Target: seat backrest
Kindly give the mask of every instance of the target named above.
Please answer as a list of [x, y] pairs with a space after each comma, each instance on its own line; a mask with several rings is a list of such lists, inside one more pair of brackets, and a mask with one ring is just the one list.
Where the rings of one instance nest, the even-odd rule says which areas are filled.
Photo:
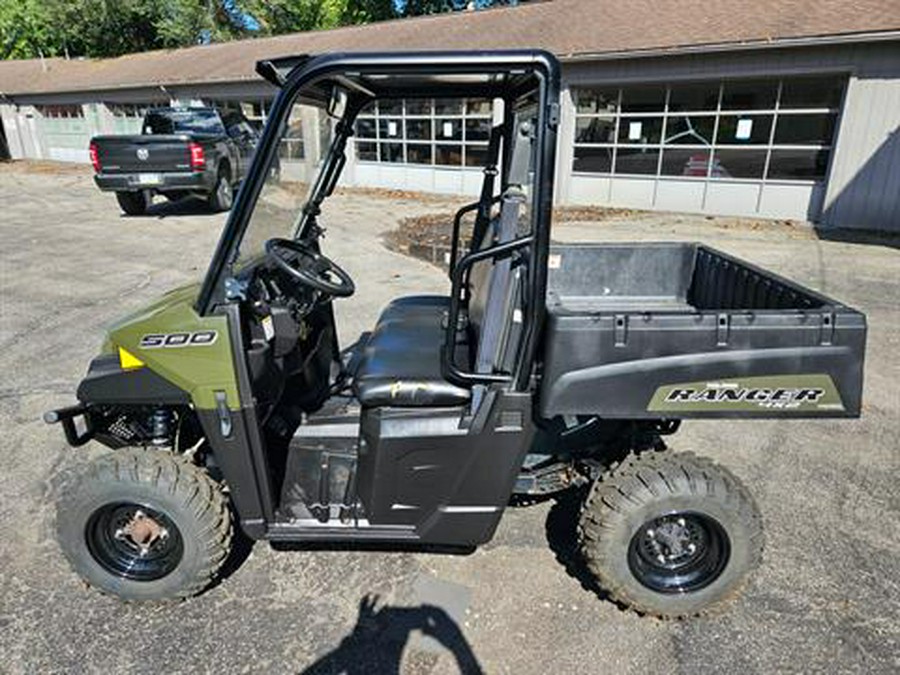
[[[487, 260], [473, 266], [470, 276], [468, 315], [472, 336], [474, 372], [478, 374], [493, 374], [498, 371], [509, 373], [514, 367], [522, 330], [523, 309], [525, 302], [527, 267], [517, 254], [500, 259]], [[528, 102], [514, 113], [514, 129], [508, 154], [508, 168], [505, 174], [505, 188], [500, 200], [500, 212], [481, 242], [473, 243], [480, 250], [513, 241], [519, 234], [519, 218], [528, 205], [526, 187], [532, 184], [535, 158], [534, 131], [535, 105]], [[484, 392], [484, 385], [473, 387], [472, 405], [476, 408]], [[527, 217], [527, 230], [531, 231], [533, 225]]]
[[[472, 335], [471, 343], [477, 345], [480, 339], [480, 335], [488, 302], [488, 294], [494, 269], [494, 260], [483, 260], [472, 265], [468, 277], [468, 306], [467, 311], [468, 325]], [[473, 250], [480, 251], [495, 245], [498, 239], [500, 218], [497, 216], [491, 220], [483, 236], [479, 242], [473, 242]]]
[[[475, 352], [474, 369], [476, 373], [490, 373], [503, 366], [506, 338], [519, 293], [520, 270], [514, 270], [512, 258], [508, 257], [500, 260], [488, 260], [474, 264], [470, 277], [470, 299], [468, 312], [469, 322], [473, 335], [473, 344], [477, 345]], [[479, 250], [514, 240], [516, 236], [519, 213], [525, 201], [525, 194], [515, 186], [507, 189], [502, 198], [499, 217], [494, 221], [479, 246]]]

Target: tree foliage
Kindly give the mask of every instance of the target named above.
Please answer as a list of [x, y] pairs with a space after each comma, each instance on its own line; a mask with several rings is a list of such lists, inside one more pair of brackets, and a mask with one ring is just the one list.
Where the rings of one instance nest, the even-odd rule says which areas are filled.
[[400, 0], [400, 15], [405, 16], [416, 16], [463, 10], [471, 7], [475, 9], [483, 9], [493, 6], [514, 5], [519, 3], [515, 0]]
[[224, 39], [240, 33], [238, 26], [234, 25], [225, 7], [218, 3], [201, 0], [0, 0], [0, 54], [8, 58], [22, 58], [44, 56], [112, 56], [149, 49], [182, 46], [214, 39]]
[[266, 35], [273, 35], [294, 32], [335, 28], [340, 26], [364, 23], [397, 17], [392, 0], [237, 0], [235, 5], [240, 11], [258, 24], [258, 33]]
[[54, 31], [51, 26], [50, 18], [45, 6], [38, 0], [0, 0], [0, 56], [7, 58], [18, 58], [36, 55], [36, 52], [45, 51], [54, 40]]
[[0, 0], [0, 58], [31, 58], [43, 56], [80, 56], [103, 57], [160, 48], [177, 47], [236, 38], [324, 29], [396, 18], [464, 9], [471, 4], [478, 8], [494, 5], [516, 4], [515, 0]]

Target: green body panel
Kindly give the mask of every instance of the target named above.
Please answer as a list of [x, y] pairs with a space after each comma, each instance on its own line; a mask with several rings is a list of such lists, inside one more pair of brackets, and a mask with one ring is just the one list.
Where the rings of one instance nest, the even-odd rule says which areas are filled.
[[[224, 391], [229, 409], [238, 409], [240, 404], [230, 338], [226, 318], [222, 316], [199, 316], [193, 306], [198, 290], [198, 283], [171, 291], [146, 307], [114, 323], [104, 344], [104, 350], [112, 351], [120, 346], [145, 363], [147, 367], [181, 389], [189, 393], [195, 406], [200, 409], [216, 408], [215, 391]], [[210, 331], [215, 331], [215, 338], [211, 343], [148, 347], [142, 346], [142, 340], [151, 335], [162, 336], [202, 332], [208, 335]]]
[[831, 377], [825, 374], [788, 375], [729, 378], [718, 381], [703, 381], [664, 385], [658, 388], [648, 405], [647, 410], [653, 412], [751, 412], [770, 413], [775, 410], [795, 412], [831, 412], [844, 410], [844, 405]]

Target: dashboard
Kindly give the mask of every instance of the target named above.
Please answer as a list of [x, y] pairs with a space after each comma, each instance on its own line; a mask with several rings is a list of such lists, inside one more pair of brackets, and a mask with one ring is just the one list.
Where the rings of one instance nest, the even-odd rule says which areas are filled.
[[238, 281], [242, 291], [239, 297], [242, 336], [252, 388], [258, 405], [269, 410], [285, 399], [297, 403], [303, 408], [315, 409], [329, 388], [332, 364], [338, 353], [331, 298], [328, 294], [302, 283], [271, 262], [267, 256], [241, 270]]

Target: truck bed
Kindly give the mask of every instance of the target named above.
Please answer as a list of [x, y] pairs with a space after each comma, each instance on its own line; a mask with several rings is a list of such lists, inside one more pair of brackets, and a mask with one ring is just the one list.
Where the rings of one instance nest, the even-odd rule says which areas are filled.
[[540, 404], [543, 416], [593, 414], [613, 418], [763, 417], [856, 417], [860, 412], [866, 324], [863, 314], [802, 286], [703, 245], [691, 243], [644, 243], [640, 244], [571, 244], [551, 248], [547, 298], [547, 324]]

